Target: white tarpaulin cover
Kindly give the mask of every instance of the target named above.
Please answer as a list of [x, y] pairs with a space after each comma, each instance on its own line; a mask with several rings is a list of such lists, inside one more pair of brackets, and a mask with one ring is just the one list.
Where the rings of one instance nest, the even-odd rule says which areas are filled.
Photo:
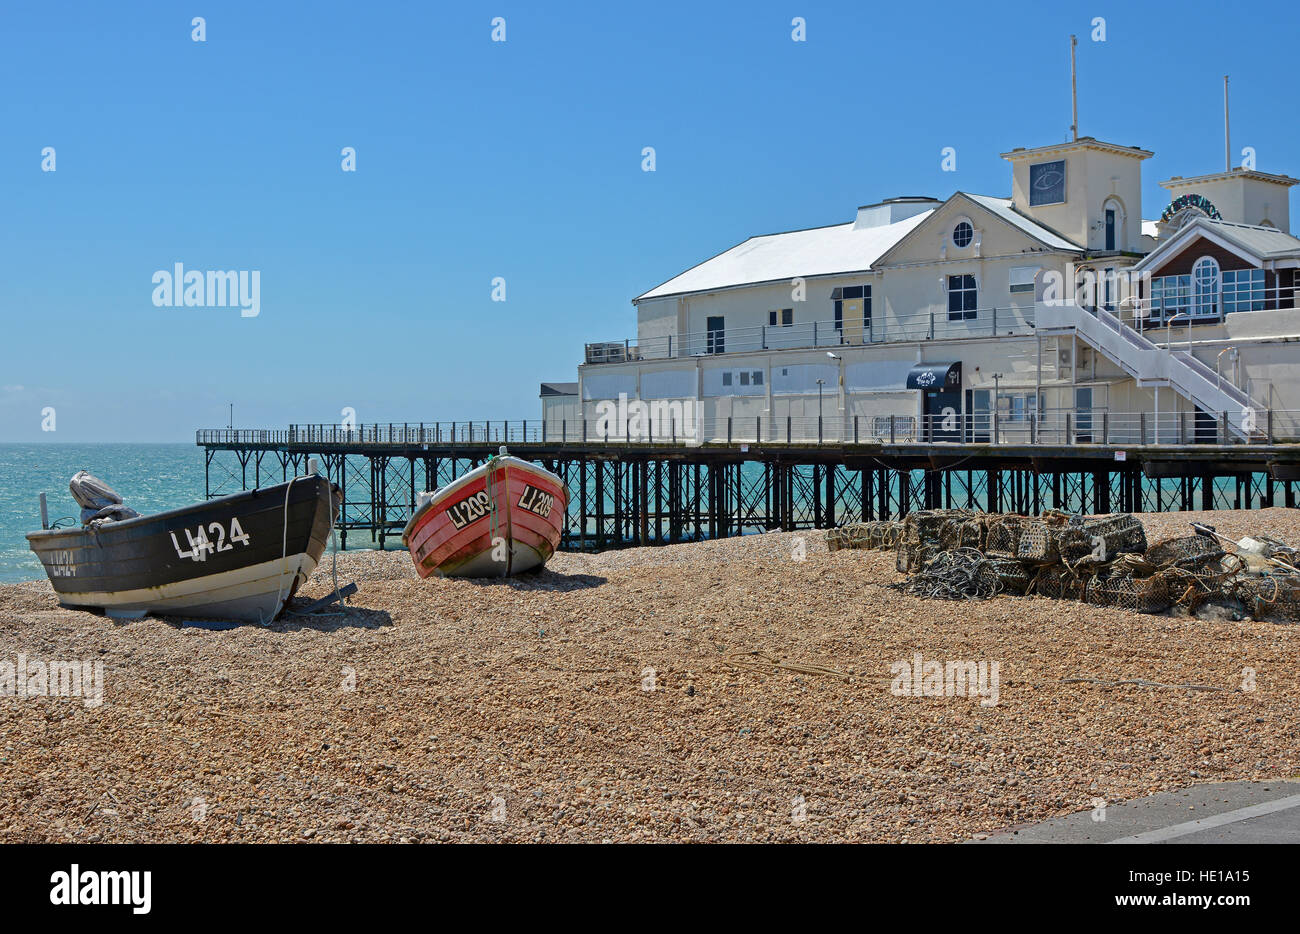
[[121, 496], [105, 483], [82, 469], [71, 480], [69, 486], [72, 496], [82, 508], [81, 513], [81, 523], [87, 525], [97, 521], [115, 521], [137, 517], [139, 513], [123, 504]]

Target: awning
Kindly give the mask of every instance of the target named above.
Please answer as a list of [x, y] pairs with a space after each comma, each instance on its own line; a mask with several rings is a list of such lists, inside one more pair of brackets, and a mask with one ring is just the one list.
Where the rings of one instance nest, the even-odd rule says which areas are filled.
[[960, 389], [962, 382], [961, 361], [948, 363], [924, 363], [913, 366], [908, 373], [906, 384], [907, 389], [919, 389], [933, 391], [948, 391]]

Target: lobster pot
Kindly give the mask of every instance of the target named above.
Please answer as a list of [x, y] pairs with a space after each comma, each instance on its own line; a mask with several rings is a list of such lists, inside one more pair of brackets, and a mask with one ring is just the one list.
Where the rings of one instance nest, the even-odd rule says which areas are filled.
[[984, 525], [982, 521], [972, 518], [965, 518], [959, 519], [954, 517], [947, 522], [943, 528], [940, 541], [941, 546], [946, 550], [954, 550], [965, 547], [982, 549], [984, 544]]
[[904, 524], [900, 521], [881, 521], [871, 524], [875, 527], [872, 532], [874, 547], [881, 549], [889, 549], [896, 548], [903, 538]]
[[1200, 556], [1185, 558], [1157, 573], [1167, 578], [1173, 603], [1194, 610], [1205, 601], [1230, 593], [1243, 565], [1238, 558], [1220, 553], [1207, 553]]
[[902, 538], [902, 542], [906, 544], [936, 544], [940, 542], [945, 524], [949, 521], [949, 515], [942, 511], [917, 511], [908, 515], [904, 521], [904, 530]]
[[902, 573], [910, 573], [921, 570], [929, 560], [939, 553], [940, 549], [937, 545], [929, 544], [905, 544], [898, 545], [896, 561], [896, 569]]
[[1204, 566], [1224, 556], [1224, 551], [1216, 541], [1206, 536], [1193, 535], [1168, 539], [1149, 547], [1145, 554], [1147, 561], [1158, 568], [1164, 568], [1172, 566], [1187, 567]]
[[1043, 569], [1033, 578], [1034, 592], [1043, 596], [1055, 599], [1082, 599], [1084, 595], [1084, 581], [1062, 566], [1051, 566]]
[[1017, 555], [1022, 523], [1018, 517], [1002, 517], [989, 524], [987, 531], [985, 550], [987, 554], [1013, 557]]
[[1235, 587], [1235, 594], [1248, 608], [1255, 619], [1292, 623], [1300, 623], [1300, 579], [1289, 575], [1242, 578]]
[[1017, 560], [1005, 558], [989, 558], [981, 563], [976, 573], [976, 577], [981, 589], [989, 589], [998, 593], [1025, 594], [1031, 578], [1023, 565]]
[[1105, 547], [1105, 554], [1107, 558], [1127, 553], [1143, 554], [1147, 549], [1148, 545], [1144, 527], [1137, 518], [1128, 513], [1114, 516], [1086, 521], [1084, 525], [1084, 530], [1089, 538], [1090, 545], [1095, 546], [1097, 537], [1101, 539]]
[[863, 549], [867, 550], [888, 549], [896, 547], [901, 534], [901, 523], [889, 521], [873, 521], [848, 525], [827, 531], [826, 536], [828, 551], [835, 551], [845, 549]]
[[1163, 575], [1157, 574], [1147, 578], [1135, 578], [1127, 575], [1097, 576], [1088, 581], [1084, 600], [1091, 605], [1113, 607], [1143, 613], [1157, 613], [1168, 609], [1173, 603], [1167, 580]]
[[1056, 545], [1056, 537], [1053, 532], [1044, 522], [1028, 521], [1022, 525], [1016, 555], [1020, 560], [1036, 562], [1055, 562], [1059, 557]]
[[1085, 528], [1070, 526], [1061, 529], [1049, 530], [1049, 534], [1052, 538], [1057, 554], [1066, 561], [1073, 563], [1094, 553], [1096, 546], [1090, 533]]
[[858, 524], [828, 530], [826, 534], [826, 542], [828, 551], [832, 552], [844, 549], [858, 549], [871, 547], [869, 543], [869, 531], [864, 525]]

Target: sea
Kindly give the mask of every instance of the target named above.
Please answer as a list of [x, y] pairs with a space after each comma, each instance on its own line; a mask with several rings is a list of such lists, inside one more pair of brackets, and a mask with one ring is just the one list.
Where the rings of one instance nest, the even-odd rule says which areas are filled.
[[[40, 529], [39, 493], [47, 493], [50, 521], [65, 520], [62, 525], [78, 525], [79, 508], [69, 493], [68, 482], [77, 471], [85, 469], [114, 488], [130, 507], [145, 515], [204, 501], [204, 451], [192, 443], [156, 444], [38, 444], [0, 443], [0, 583], [45, 579], [43, 568], [28, 548], [25, 533]], [[1216, 496], [1221, 506], [1230, 506], [1232, 478], [1224, 477], [1216, 481]], [[363, 532], [353, 532], [348, 539], [348, 549], [374, 547], [378, 544]], [[754, 473], [746, 483], [762, 483], [761, 465], [746, 464]], [[1161, 480], [1171, 501], [1175, 499], [1178, 481]], [[595, 497], [594, 479], [589, 481], [590, 496]], [[594, 534], [594, 525], [589, 525], [588, 534]], [[355, 494], [364, 497], [364, 489]]]
[[41, 564], [28, 549], [25, 534], [40, 529], [39, 493], [46, 492], [51, 522], [67, 516], [64, 525], [79, 525], [79, 508], [69, 493], [68, 482], [77, 471], [85, 469], [114, 488], [121, 495], [125, 503], [144, 515], [200, 502], [204, 499], [204, 451], [192, 443], [158, 444], [36, 444], [0, 443], [0, 582], [45, 579]]

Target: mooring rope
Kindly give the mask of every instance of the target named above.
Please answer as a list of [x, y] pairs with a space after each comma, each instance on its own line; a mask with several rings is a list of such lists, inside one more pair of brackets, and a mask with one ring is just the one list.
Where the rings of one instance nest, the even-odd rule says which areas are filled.
[[497, 500], [495, 474], [497, 463], [500, 459], [498, 455], [492, 455], [487, 462], [487, 472], [485, 486], [489, 498], [490, 540], [491, 547], [495, 549], [497, 540], [501, 539], [506, 548], [505, 567], [502, 576], [508, 576], [511, 570], [512, 560], [512, 550], [510, 546], [510, 542], [500, 535], [500, 518], [497, 506]]
[[259, 625], [267, 626], [275, 620], [280, 608], [280, 603], [284, 589], [283, 580], [285, 572], [285, 562], [287, 558], [287, 542], [288, 506], [290, 491], [297, 478], [295, 477], [290, 479], [286, 485], [285, 497], [282, 509], [283, 515], [282, 540], [282, 556], [280, 560], [280, 571], [276, 599], [271, 617], [268, 621], [262, 618], [261, 608], [259, 608]]

